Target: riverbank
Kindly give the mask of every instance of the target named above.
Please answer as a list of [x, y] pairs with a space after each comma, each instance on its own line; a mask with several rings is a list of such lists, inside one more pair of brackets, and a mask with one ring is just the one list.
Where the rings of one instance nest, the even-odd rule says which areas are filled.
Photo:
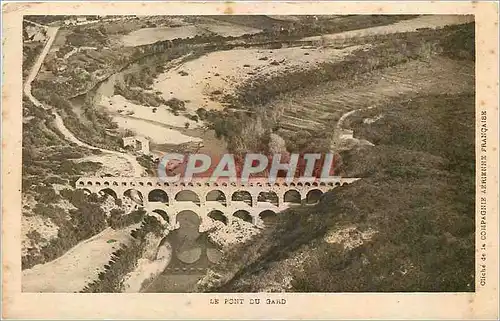
[[22, 292], [78, 292], [83, 289], [86, 285], [94, 281], [99, 273], [104, 271], [104, 267], [109, 261], [113, 252], [120, 248], [120, 246], [129, 244], [132, 240], [130, 234], [133, 229], [138, 227], [138, 225], [133, 225], [121, 230], [115, 230], [108, 228], [87, 240], [80, 243], [68, 251], [62, 256], [52, 261], [45, 264], [39, 264], [30, 269], [26, 269], [22, 271]]

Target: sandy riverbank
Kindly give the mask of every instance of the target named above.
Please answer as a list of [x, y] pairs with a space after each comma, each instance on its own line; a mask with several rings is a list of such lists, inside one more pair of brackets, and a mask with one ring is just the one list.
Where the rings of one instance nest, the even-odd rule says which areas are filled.
[[398, 22], [388, 25], [355, 30], [333, 34], [329, 34], [304, 38], [303, 41], [331, 41], [341, 39], [362, 37], [387, 34], [411, 32], [426, 28], [435, 29], [442, 28], [448, 25], [453, 25], [469, 23], [474, 21], [474, 15], [430, 15], [428, 16], [422, 16], [412, 19], [398, 21]]
[[237, 85], [253, 78], [264, 77], [291, 70], [312, 68], [319, 63], [326, 62], [339, 61], [355, 50], [362, 48], [361, 46], [354, 46], [342, 50], [331, 48], [305, 48], [295, 47], [270, 50], [258, 49], [238, 49], [213, 52], [175, 67], [160, 75], [155, 81], [153, 86], [154, 90], [162, 92], [162, 97], [166, 100], [174, 98], [186, 101], [186, 108], [193, 113], [199, 108], [222, 110], [224, 106], [220, 101], [224, 94], [232, 94]]
[[81, 290], [89, 283], [95, 280], [100, 272], [104, 271], [104, 265], [108, 263], [113, 252], [117, 250], [122, 244], [127, 244], [133, 239], [130, 235], [132, 230], [138, 227], [138, 225], [133, 225], [121, 230], [114, 230], [109, 228], [89, 239], [80, 243], [71, 249], [62, 256], [48, 263], [37, 265], [30, 269], [22, 270], [22, 292], [77, 292]]
[[191, 38], [195, 36], [221, 35], [222, 36], [240, 36], [246, 34], [254, 34], [260, 32], [260, 29], [254, 28], [217, 21], [217, 23], [198, 23], [195, 25], [186, 23], [182, 21], [179, 21], [175, 24], [186, 24], [184, 25], [169, 27], [161, 27], [143, 28], [129, 33], [121, 37], [120, 41], [125, 46], [137, 46], [149, 44], [159, 41], [171, 40], [181, 38]]

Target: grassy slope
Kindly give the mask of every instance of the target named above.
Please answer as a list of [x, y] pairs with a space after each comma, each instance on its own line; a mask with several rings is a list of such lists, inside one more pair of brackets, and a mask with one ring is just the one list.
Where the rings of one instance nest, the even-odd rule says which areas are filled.
[[[353, 115], [348, 123], [358, 137], [374, 142], [376, 146], [351, 150], [342, 154], [347, 176], [363, 177], [362, 181], [326, 194], [323, 202], [315, 207], [290, 209], [280, 217], [280, 222], [274, 230], [267, 231], [252, 243], [243, 245], [227, 255], [225, 262], [214, 269], [220, 277], [208, 286], [199, 287], [200, 291], [234, 292], [261, 291], [272, 283], [283, 283], [283, 276], [292, 276], [291, 291], [474, 291], [474, 87], [467, 92], [452, 96], [445, 94], [430, 96], [424, 93], [410, 101], [393, 102], [388, 105]], [[372, 229], [378, 232], [372, 238], [353, 250], [346, 250], [341, 246], [324, 242], [324, 237], [328, 232], [354, 225], [360, 232]], [[443, 54], [456, 59], [473, 59], [469, 38], [474, 35], [466, 25], [463, 32], [444, 39]], [[288, 263], [302, 256], [305, 247], [309, 257], [303, 265]], [[362, 119], [382, 114], [383, 118], [371, 124], [364, 124]], [[471, 62], [457, 61], [458, 64]]]
[[[436, 96], [422, 97], [408, 105], [392, 106], [392, 116], [365, 129], [367, 139], [386, 131], [391, 132], [378, 141], [379, 146], [349, 151], [344, 158], [349, 176], [359, 175], [366, 178], [359, 182], [326, 195], [323, 203], [311, 208], [297, 208], [282, 215], [280, 224], [275, 231], [266, 234], [253, 244], [238, 250], [218, 272], [227, 277], [208, 291], [240, 292], [262, 290], [254, 281], [265, 276], [285, 259], [295, 256], [303, 245], [309, 245], [309, 255], [318, 259], [305, 261], [304, 271], [281, 263], [283, 269], [291, 269], [293, 291], [474, 291], [474, 121], [474, 96], [470, 93], [458, 97]], [[378, 231], [375, 237], [353, 251], [347, 251], [338, 246], [324, 242], [323, 237], [327, 232], [345, 226], [355, 226], [362, 231], [370, 228]], [[236, 272], [233, 266], [246, 267]], [[443, 118], [450, 122], [443, 127]]]

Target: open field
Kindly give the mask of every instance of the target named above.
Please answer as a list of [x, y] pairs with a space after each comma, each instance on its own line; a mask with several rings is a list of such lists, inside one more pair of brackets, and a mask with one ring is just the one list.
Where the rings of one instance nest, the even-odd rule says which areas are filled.
[[342, 115], [349, 111], [382, 105], [397, 99], [408, 100], [424, 93], [429, 94], [435, 94], [445, 92], [452, 94], [459, 93], [474, 85], [474, 69], [472, 64], [466, 64], [460, 65], [449, 59], [443, 58], [438, 58], [427, 61], [413, 61], [377, 71], [354, 80], [349, 80], [345, 82], [331, 82], [323, 85], [307, 93], [301, 93], [296, 96], [273, 102], [271, 108], [283, 111], [278, 118], [280, 125], [285, 131], [314, 130], [331, 128]]

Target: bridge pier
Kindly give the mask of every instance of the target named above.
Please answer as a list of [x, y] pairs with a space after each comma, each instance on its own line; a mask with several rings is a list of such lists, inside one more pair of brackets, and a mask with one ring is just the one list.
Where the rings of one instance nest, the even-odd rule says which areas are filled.
[[252, 216], [253, 219], [252, 224], [258, 227], [263, 227], [264, 225], [264, 223], [262, 219], [260, 218], [259, 213], [257, 213], [253, 215]]
[[250, 206], [255, 207], [256, 207], [258, 202], [258, 195], [253, 194], [252, 197], [252, 205]]

